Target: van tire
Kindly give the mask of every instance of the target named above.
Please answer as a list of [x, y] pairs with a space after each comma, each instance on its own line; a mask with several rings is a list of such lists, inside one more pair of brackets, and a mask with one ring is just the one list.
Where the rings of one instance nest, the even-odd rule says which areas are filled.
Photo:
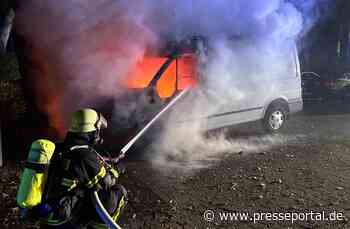
[[283, 103], [279, 102], [275, 103], [272, 103], [268, 108], [263, 119], [262, 120], [263, 127], [266, 132], [271, 133], [276, 133], [283, 129], [287, 120], [288, 116], [288, 108]]

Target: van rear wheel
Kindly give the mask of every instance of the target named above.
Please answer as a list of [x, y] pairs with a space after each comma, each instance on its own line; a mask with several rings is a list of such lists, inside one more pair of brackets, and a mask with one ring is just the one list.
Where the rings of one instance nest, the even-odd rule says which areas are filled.
[[283, 104], [274, 104], [270, 105], [262, 121], [263, 122], [263, 126], [266, 131], [270, 133], [276, 133], [280, 131], [284, 127], [287, 120], [287, 114], [288, 114], [287, 110]]

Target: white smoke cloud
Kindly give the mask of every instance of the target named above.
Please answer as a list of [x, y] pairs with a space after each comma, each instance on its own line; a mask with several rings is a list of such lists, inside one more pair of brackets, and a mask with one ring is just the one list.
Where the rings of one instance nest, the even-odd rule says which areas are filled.
[[193, 172], [193, 171], [211, 166], [223, 159], [227, 156], [241, 154], [245, 156], [252, 153], [260, 153], [268, 151], [280, 145], [291, 144], [297, 140], [306, 136], [275, 135], [253, 136], [251, 135], [247, 137], [233, 137], [225, 130], [215, 134], [206, 136], [198, 133], [198, 130], [193, 125], [184, 129], [178, 128], [172, 131], [167, 131], [163, 137], [153, 149], [157, 150], [156, 153], [150, 153], [149, 157], [154, 166], [165, 172], [174, 171], [174, 170], [189, 173]]
[[294, 59], [293, 46], [289, 39], [284, 41], [282, 48], [274, 43], [254, 42], [250, 40], [234, 41], [222, 39], [212, 42], [212, 50], [205, 61], [206, 65], [202, 72], [204, 79], [196, 90], [191, 93], [184, 101], [176, 106], [165, 123], [165, 130], [154, 146], [154, 152], [150, 157], [155, 166], [169, 168], [169, 167], [185, 169], [186, 171], [211, 165], [211, 162], [219, 160], [224, 155], [241, 151], [250, 152], [258, 152], [290, 141], [293, 137], [275, 136], [253, 136], [233, 139], [224, 131], [214, 136], [204, 136], [204, 132], [208, 124], [206, 117], [216, 114], [239, 110], [246, 108], [259, 107], [262, 101], [267, 101], [271, 98], [275, 98], [281, 90], [287, 90], [286, 82], [282, 80], [280, 76], [286, 74], [295, 74], [295, 63], [290, 61]]
[[[210, 165], [214, 161], [218, 160], [228, 153], [236, 153], [243, 150], [250, 152], [265, 150], [279, 144], [285, 144], [294, 138], [290, 137], [273, 136], [259, 137], [252, 136], [247, 138], [230, 139], [225, 132], [214, 137], [203, 137], [203, 131], [207, 125], [207, 117], [218, 112], [224, 112], [236, 110], [235, 104], [247, 103], [248, 108], [260, 106], [260, 101], [267, 101], [280, 91], [286, 88], [286, 82], [282, 82], [278, 76], [295, 73], [295, 64], [293, 60], [294, 44], [311, 26], [318, 18], [314, 15], [310, 17], [306, 15], [291, 2], [279, 0], [273, 1], [223, 1], [187, 1], [163, 2], [163, 9], [173, 9], [167, 22], [168, 26], [159, 27], [156, 23], [154, 30], [161, 28], [160, 33], [172, 35], [174, 39], [197, 35], [203, 35], [209, 39], [210, 53], [203, 59], [205, 68], [200, 70], [203, 77], [200, 88], [192, 94], [192, 98], [177, 106], [167, 121], [165, 130], [152, 149], [156, 153], [150, 154], [151, 161], [158, 167], [166, 168], [173, 167], [188, 170], [199, 168]], [[309, 1], [309, 10], [319, 6], [316, 1]]]

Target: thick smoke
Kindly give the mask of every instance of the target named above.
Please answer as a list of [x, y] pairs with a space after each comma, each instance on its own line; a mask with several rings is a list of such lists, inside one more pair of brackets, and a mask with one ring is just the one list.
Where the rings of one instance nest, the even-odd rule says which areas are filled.
[[189, 169], [208, 165], [208, 161], [213, 161], [228, 153], [236, 153], [240, 151], [254, 151], [265, 150], [278, 144], [284, 144], [293, 139], [292, 137], [271, 136], [231, 139], [224, 134], [213, 137], [203, 136], [203, 130], [211, 124], [205, 117], [218, 113], [223, 113], [241, 109], [244, 103], [248, 108], [261, 106], [261, 102], [275, 97], [277, 92], [288, 90], [288, 82], [281, 80], [280, 76], [286, 74], [296, 74], [294, 54], [296, 43], [312, 26], [319, 18], [323, 10], [328, 7], [327, 1], [285, 1], [281, 0], [259, 1], [222, 1], [190, 1], [163, 2], [158, 4], [156, 9], [165, 12], [169, 9], [165, 20], [159, 20], [163, 23], [152, 22], [152, 30], [162, 34], [171, 34], [173, 39], [180, 39], [191, 36], [202, 35], [209, 39], [210, 52], [202, 55], [202, 67], [200, 71], [203, 78], [199, 87], [187, 100], [177, 106], [168, 119], [165, 131], [154, 148], [156, 155], [151, 153], [150, 157], [157, 166], [167, 167], [171, 166]]
[[[54, 127], [60, 129], [66, 129], [72, 111], [85, 106], [95, 107], [109, 99], [120, 96], [124, 91], [122, 83], [129, 71], [139, 59], [143, 57], [146, 46], [152, 45], [156, 40], [156, 35], [143, 24], [143, 14], [129, 14], [130, 8], [126, 2], [107, 0], [98, 1], [90, 0], [80, 0], [76, 1], [64, 0], [60, 1], [52, 0], [31, 0], [20, 2], [19, 8], [16, 12], [16, 32], [24, 38], [30, 48], [26, 54], [30, 59], [33, 70], [31, 78], [36, 91], [38, 106], [43, 112], [48, 114]], [[61, 118], [58, 114], [64, 114]]]
[[[94, 106], [102, 100], [121, 96], [125, 91], [121, 83], [135, 65], [144, 55], [147, 48], [158, 49], [157, 44], [162, 44], [165, 40], [179, 40], [194, 36], [207, 37], [210, 48], [210, 53], [201, 53], [201, 66], [199, 70], [202, 76], [201, 85], [193, 94], [197, 98], [179, 105], [167, 121], [166, 129], [155, 148], [157, 153], [151, 156], [157, 164], [169, 164], [169, 158], [181, 158], [184, 163], [198, 161], [209, 156], [214, 159], [220, 151], [235, 152], [240, 139], [233, 145], [223, 136], [210, 139], [201, 136], [201, 128], [207, 124], [205, 119], [197, 119], [219, 111], [225, 104], [230, 103], [233, 109], [235, 104], [249, 98], [251, 105], [258, 102], [250, 93], [254, 91], [256, 96], [260, 98], [273, 95], [276, 90], [287, 85], [274, 79], [275, 75], [290, 71], [290, 51], [297, 40], [309, 30], [328, 6], [326, 0], [214, 0], [188, 0], [164, 1], [148, 0], [141, 1], [119, 0], [60, 0], [28, 0], [21, 3], [17, 14], [16, 31], [30, 41], [35, 54], [35, 60], [42, 65], [41, 74], [49, 75], [49, 82], [43, 82], [39, 89], [46, 88], [45, 98], [55, 98], [58, 93], [62, 95], [55, 103], [45, 100], [40, 102], [46, 113], [59, 112], [68, 114], [73, 110], [86, 105]], [[116, 117], [127, 117], [135, 108], [123, 104], [124, 109]], [[177, 120], [194, 120], [184, 128], [175, 128]], [[262, 140], [268, 147], [276, 140]], [[130, 101], [131, 106], [139, 105], [140, 101]], [[259, 85], [266, 85], [268, 81], [268, 88], [260, 88]], [[244, 142], [253, 144], [254, 140]]]
[[[202, 131], [211, 126], [215, 119], [205, 119], [212, 115], [256, 107], [260, 107], [262, 101], [271, 101], [270, 98], [276, 98], [280, 95], [280, 91], [287, 91], [291, 85], [285, 79], [280, 77], [286, 74], [291, 74], [296, 78], [293, 43], [288, 39], [280, 44], [265, 42], [256, 42], [249, 40], [232, 41], [227, 39], [219, 39], [212, 43], [213, 50], [205, 59], [206, 65], [202, 74], [205, 78], [199, 87], [194, 91], [174, 109], [167, 120], [165, 132], [154, 146], [155, 155], [150, 153], [152, 161], [158, 166], [181, 168], [188, 170], [210, 165], [209, 161], [215, 161], [227, 154], [242, 152], [258, 152], [282, 144], [286, 144], [294, 138], [290, 136], [254, 136], [233, 138], [224, 131], [213, 136], [204, 136]], [[230, 120], [237, 122], [244, 121], [245, 115], [238, 115]]]

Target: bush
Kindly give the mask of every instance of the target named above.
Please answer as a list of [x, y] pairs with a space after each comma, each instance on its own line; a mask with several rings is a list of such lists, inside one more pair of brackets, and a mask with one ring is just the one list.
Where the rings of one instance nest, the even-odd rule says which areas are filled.
[[15, 54], [8, 54], [1, 57], [0, 58], [0, 80], [16, 80], [21, 78], [19, 70], [19, 66]]

